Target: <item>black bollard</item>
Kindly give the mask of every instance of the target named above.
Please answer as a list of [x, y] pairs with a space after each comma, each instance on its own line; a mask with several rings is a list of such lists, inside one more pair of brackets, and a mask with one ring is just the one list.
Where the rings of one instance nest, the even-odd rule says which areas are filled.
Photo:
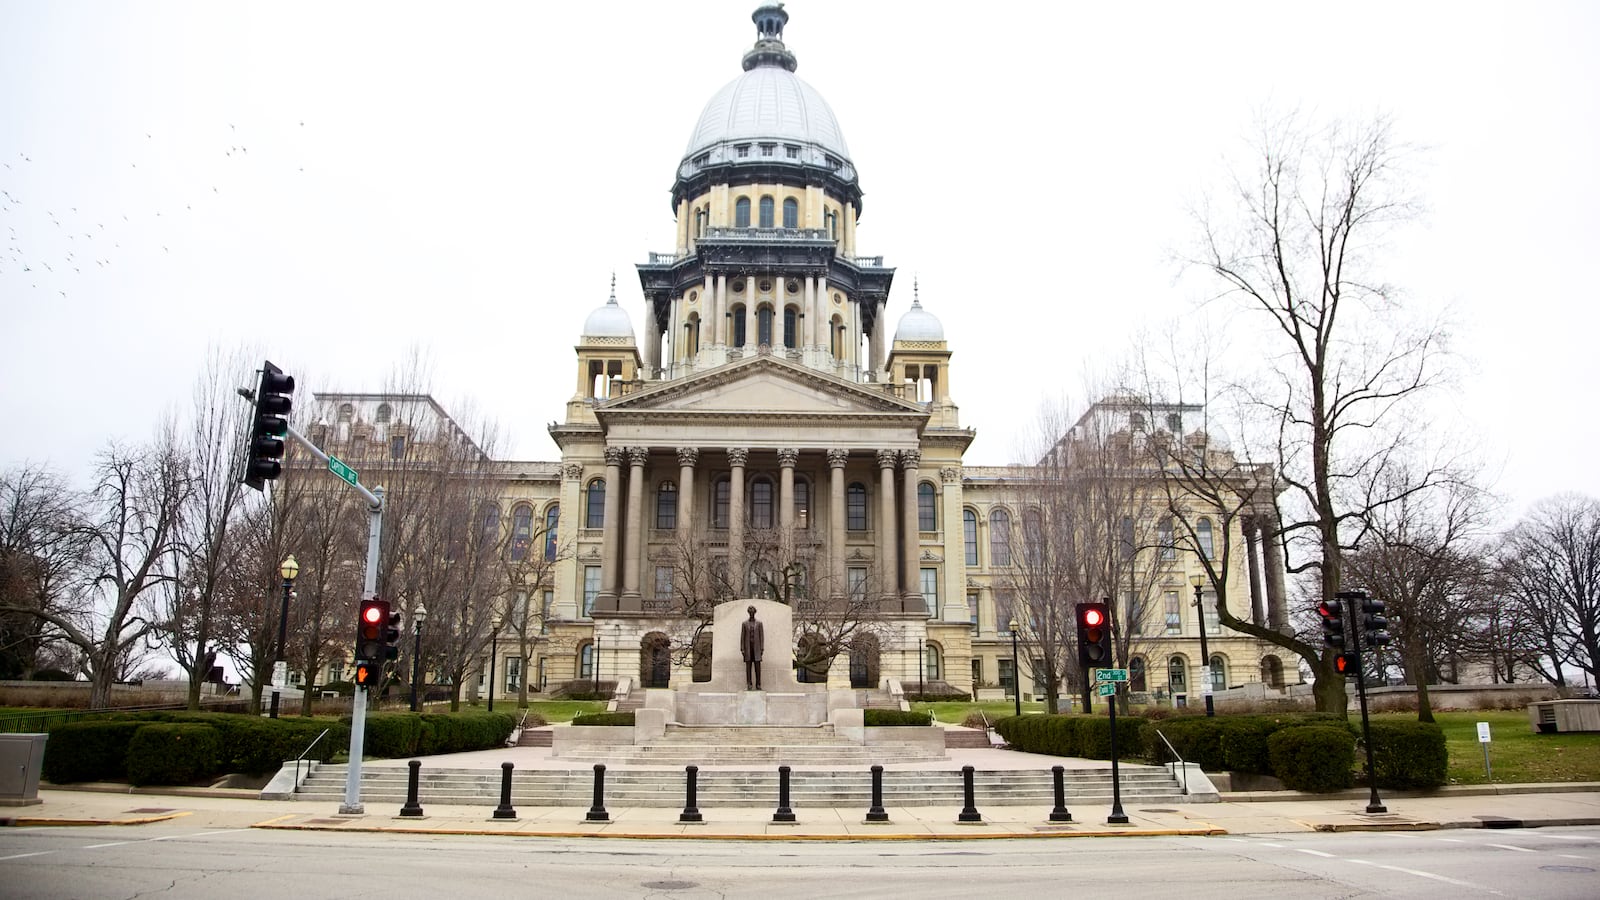
[[493, 819], [516, 819], [516, 813], [511, 801], [512, 783], [514, 764], [506, 761], [502, 766], [502, 780], [500, 805], [494, 810]]
[[1052, 766], [1054, 794], [1054, 806], [1047, 819], [1051, 822], [1073, 822], [1072, 816], [1065, 806], [1064, 773], [1064, 767], [1060, 765]]
[[882, 804], [882, 782], [883, 766], [874, 764], [871, 768], [871, 806], [866, 816], [866, 821], [870, 823], [876, 822], [881, 823], [888, 822], [889, 818]]
[[594, 778], [593, 801], [591, 809], [586, 813], [585, 821], [594, 822], [605, 822], [610, 820], [604, 805], [604, 781], [606, 768], [605, 764], [595, 764], [594, 769]]
[[700, 823], [704, 821], [697, 807], [697, 782], [698, 766], [688, 765], [686, 769], [686, 795], [685, 806], [679, 817], [679, 823]]
[[421, 762], [417, 760], [409, 761], [408, 792], [406, 803], [400, 810], [400, 817], [421, 817], [425, 813], [419, 803], [419, 775]]
[[982, 823], [982, 817], [976, 809], [974, 799], [974, 767], [970, 765], [962, 766], [962, 773], [964, 785], [964, 807], [958, 816], [958, 822], [967, 824]]
[[773, 815], [772, 822], [778, 824], [796, 822], [796, 817], [790, 806], [790, 766], [779, 766], [779, 796], [778, 807]]

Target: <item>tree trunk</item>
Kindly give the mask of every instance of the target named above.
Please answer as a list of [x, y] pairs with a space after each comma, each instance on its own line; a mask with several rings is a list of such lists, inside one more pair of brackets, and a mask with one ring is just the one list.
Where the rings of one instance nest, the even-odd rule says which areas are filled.
[[1315, 675], [1313, 688], [1316, 710], [1320, 712], [1336, 713], [1347, 717], [1348, 705], [1348, 696], [1346, 690], [1346, 678], [1335, 669], [1337, 655], [1330, 653], [1324, 653], [1321, 658], [1321, 663]]

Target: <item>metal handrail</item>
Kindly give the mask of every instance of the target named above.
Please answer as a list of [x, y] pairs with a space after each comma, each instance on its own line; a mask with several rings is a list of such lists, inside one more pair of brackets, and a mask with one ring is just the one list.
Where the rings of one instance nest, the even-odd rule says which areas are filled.
[[1155, 732], [1172, 755], [1180, 764], [1183, 768], [1182, 788], [1182, 792], [1185, 796], [1189, 794], [1187, 783], [1187, 764], [1173, 746], [1170, 742], [1160, 730], [1156, 728]]
[[301, 768], [300, 763], [322, 739], [328, 734], [331, 729], [324, 729], [307, 747], [295, 760], [296, 771], [295, 784], [297, 790], [300, 783], [300, 772]]

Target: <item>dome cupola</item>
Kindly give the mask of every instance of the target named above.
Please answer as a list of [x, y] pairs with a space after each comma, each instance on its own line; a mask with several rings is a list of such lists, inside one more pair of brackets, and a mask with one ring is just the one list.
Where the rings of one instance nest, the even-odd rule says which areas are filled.
[[619, 339], [625, 339], [626, 343], [634, 344], [635, 333], [629, 316], [618, 303], [615, 293], [615, 277], [613, 274], [611, 293], [607, 303], [595, 309], [586, 319], [581, 334], [584, 339], [604, 339], [609, 343], [615, 343]]
[[894, 341], [945, 342], [944, 330], [940, 320], [922, 307], [918, 297], [900, 319], [894, 337]]

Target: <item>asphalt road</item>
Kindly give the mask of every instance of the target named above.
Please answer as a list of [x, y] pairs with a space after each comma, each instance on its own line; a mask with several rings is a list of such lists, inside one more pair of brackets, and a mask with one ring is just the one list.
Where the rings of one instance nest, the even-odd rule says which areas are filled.
[[456, 900], [480, 897], [777, 898], [1035, 898], [1094, 890], [1121, 897], [1206, 898], [1461, 897], [1600, 898], [1600, 828], [1305, 834], [1252, 837], [1114, 837], [963, 842], [827, 843], [786, 841], [733, 842], [504, 838], [184, 828], [180, 821], [157, 826], [0, 828], [0, 898], [76, 898], [435, 897]]

